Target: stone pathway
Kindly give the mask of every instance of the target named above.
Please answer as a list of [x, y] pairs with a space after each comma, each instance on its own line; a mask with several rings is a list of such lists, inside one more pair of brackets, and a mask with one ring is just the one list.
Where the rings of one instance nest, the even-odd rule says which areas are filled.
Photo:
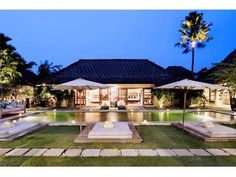
[[129, 157], [146, 156], [155, 157], [153, 156], [174, 157], [180, 157], [195, 156], [199, 157], [206, 156], [236, 156], [236, 148], [225, 148], [217, 149], [219, 148], [199, 149], [41, 149], [19, 148], [0, 148], [0, 156], [37, 156], [60, 157], [119, 157], [117, 156], [124, 157]]

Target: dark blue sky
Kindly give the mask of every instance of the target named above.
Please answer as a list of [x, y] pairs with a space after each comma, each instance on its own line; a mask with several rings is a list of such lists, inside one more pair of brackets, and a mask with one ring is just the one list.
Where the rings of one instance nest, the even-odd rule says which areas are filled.
[[[84, 10], [72, 11], [67, 10], [61, 11], [2, 11], [0, 13], [0, 31], [13, 39], [11, 43], [16, 47], [18, 52], [28, 61], [32, 60], [38, 63], [44, 60], [48, 60], [57, 64], [61, 64], [65, 67], [81, 58], [146, 58], [164, 67], [171, 65], [181, 65], [189, 69], [191, 68], [191, 54], [182, 54], [182, 49], [174, 46], [178, 41], [180, 36], [178, 32], [181, 22], [190, 11], [172, 10], [141, 11], [137, 10], [133, 11], [88, 11]], [[199, 12], [203, 12], [205, 21], [213, 23], [211, 34], [215, 38], [206, 45], [206, 48], [196, 50], [195, 72], [204, 67], [210, 67], [212, 63], [219, 62], [229, 53], [236, 48], [236, 11], [204, 11], [200, 10]]]

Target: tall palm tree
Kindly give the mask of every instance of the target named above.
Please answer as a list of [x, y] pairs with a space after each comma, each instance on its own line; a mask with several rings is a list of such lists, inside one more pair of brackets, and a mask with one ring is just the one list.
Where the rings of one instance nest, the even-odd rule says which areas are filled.
[[176, 46], [181, 46], [179, 47], [184, 48], [183, 53], [185, 54], [191, 52], [192, 52], [192, 64], [191, 66], [192, 76], [194, 79], [194, 68], [195, 52], [195, 48], [201, 48], [205, 47], [205, 42], [207, 42], [213, 39], [213, 37], [209, 35], [209, 33], [211, 29], [212, 23], [206, 23], [203, 19], [203, 13], [199, 13], [195, 11], [194, 12], [190, 12], [188, 16], [186, 16], [184, 21], [182, 21], [181, 29], [179, 31], [181, 34], [181, 38], [180, 42], [176, 43], [175, 47]]

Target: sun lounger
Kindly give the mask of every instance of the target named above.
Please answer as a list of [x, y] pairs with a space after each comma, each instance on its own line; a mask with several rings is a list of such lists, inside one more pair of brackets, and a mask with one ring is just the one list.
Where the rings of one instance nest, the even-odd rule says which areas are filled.
[[[186, 122], [184, 125], [184, 130], [189, 133], [206, 141], [221, 141], [236, 140], [236, 129], [225, 126], [210, 122]], [[182, 123], [173, 123], [172, 125], [176, 126], [174, 127], [182, 128]]]
[[109, 127], [105, 127], [107, 126], [106, 122], [105, 125], [103, 122], [99, 122], [97, 123], [96, 123], [92, 130], [89, 132], [88, 137], [88, 138], [95, 139], [131, 139], [133, 135], [133, 133], [130, 129], [127, 122], [115, 122], [111, 124], [115, 126]]
[[4, 104], [2, 103], [1, 102], [0, 111], [0, 117], [1, 119], [3, 115], [11, 114], [13, 113], [17, 113], [21, 111], [23, 111], [25, 114], [26, 110], [25, 105], [23, 104], [18, 104], [15, 102], [10, 102], [12, 103], [8, 103], [5, 107], [1, 106]]
[[0, 124], [0, 141], [9, 141], [19, 137], [36, 130], [40, 128], [44, 127], [48, 124], [44, 123], [30, 122], [18, 122], [14, 123], [12, 122], [6, 121]]

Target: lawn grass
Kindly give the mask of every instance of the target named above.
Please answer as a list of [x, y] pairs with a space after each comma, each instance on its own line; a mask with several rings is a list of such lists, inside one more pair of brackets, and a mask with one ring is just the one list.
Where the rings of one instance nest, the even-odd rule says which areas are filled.
[[163, 157], [107, 157], [98, 157], [100, 158], [92, 157], [53, 157], [39, 157], [0, 157], [0, 166], [236, 166], [236, 156], [220, 157]]
[[[79, 126], [51, 126], [27, 135], [10, 142], [0, 142], [0, 147], [10, 147], [15, 148], [15, 147], [38, 148], [62, 148], [66, 149], [71, 148], [119, 148], [117, 149], [126, 148], [148, 148], [152, 149], [159, 148], [223, 148], [236, 147], [236, 141], [224, 142], [205, 142], [183, 132], [182, 131], [171, 126], [138, 126], [136, 127], [141, 136], [144, 140], [144, 142], [140, 144], [128, 144], [108, 143], [106, 144], [102, 143], [82, 144], [78, 144], [73, 142], [74, 138], [79, 134]], [[233, 125], [234, 129], [236, 126]]]
[[[209, 148], [236, 147], [236, 141], [228, 142], [204, 142], [193, 137], [171, 126], [137, 126], [136, 128], [144, 140], [144, 142], [140, 144], [112, 144], [114, 143], [106, 144], [97, 143], [89, 144], [77, 144], [73, 142], [74, 138], [79, 134], [79, 126], [51, 126], [43, 129], [10, 142], [0, 142], [0, 147], [10, 147], [14, 148], [16, 147], [39, 148], [66, 148], [64, 149], [73, 148], [119, 148], [117, 149], [126, 148], [179, 148]], [[236, 156], [220, 156], [216, 157], [212, 156], [208, 157], [161, 157], [159, 156], [153, 157], [79, 157], [11, 157], [0, 156], [0, 166], [236, 166]], [[236, 128], [236, 125], [230, 126]]]

